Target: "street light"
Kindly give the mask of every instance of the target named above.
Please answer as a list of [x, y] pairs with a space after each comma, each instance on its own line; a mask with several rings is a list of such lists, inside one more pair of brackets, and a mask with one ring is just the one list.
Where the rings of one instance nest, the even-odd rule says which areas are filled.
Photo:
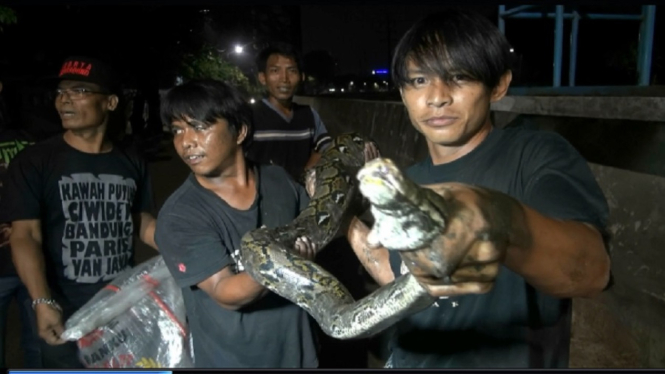
[[242, 54], [244, 49], [244, 46], [238, 45], [237, 44], [234, 48], [234, 52], [237, 54]]

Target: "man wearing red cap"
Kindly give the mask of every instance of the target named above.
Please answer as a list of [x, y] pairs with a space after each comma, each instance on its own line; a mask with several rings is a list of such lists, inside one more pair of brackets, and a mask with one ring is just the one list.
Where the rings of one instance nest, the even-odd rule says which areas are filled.
[[10, 165], [6, 197], [3, 201], [2, 218], [12, 222], [11, 246], [13, 258], [18, 274], [28, 289], [36, 312], [39, 334], [46, 343], [43, 348], [43, 363], [46, 368], [81, 367], [75, 343], [66, 343], [60, 338], [64, 321], [121, 272], [132, 265], [134, 253], [134, 233], [138, 234], [141, 240], [154, 248], [154, 218], [151, 213], [153, 201], [146, 162], [136, 154], [121, 148], [107, 137], [110, 117], [119, 104], [119, 84], [111, 68], [97, 60], [85, 57], [72, 57], [65, 61], [60, 71], [55, 104], [65, 132], [21, 152]]

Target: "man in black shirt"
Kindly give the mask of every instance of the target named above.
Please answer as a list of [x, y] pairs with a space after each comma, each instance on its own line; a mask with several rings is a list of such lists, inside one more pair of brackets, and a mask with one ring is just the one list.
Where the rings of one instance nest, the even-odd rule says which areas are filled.
[[[161, 110], [162, 121], [171, 127], [176, 151], [192, 172], [182, 185], [169, 197], [160, 211], [157, 222], [156, 240], [168, 268], [182, 290], [193, 343], [195, 366], [201, 368], [316, 368], [318, 363], [311, 318], [303, 309], [263, 287], [244, 271], [239, 255], [241, 237], [247, 232], [262, 226], [275, 227], [290, 223], [310, 201], [303, 187], [295, 182], [282, 167], [274, 165], [254, 165], [245, 159], [244, 152], [252, 133], [251, 109], [235, 88], [214, 80], [190, 81], [171, 89], [163, 98]], [[307, 258], [312, 258], [316, 250], [307, 238], [298, 238], [294, 249]]]
[[490, 119], [490, 104], [504, 97], [511, 81], [510, 46], [498, 29], [482, 16], [475, 13], [451, 9], [425, 18], [412, 27], [402, 38], [395, 51], [392, 72], [413, 125], [426, 139], [430, 157], [406, 170], [407, 176], [418, 184], [427, 185], [446, 198], [453, 209], [437, 250], [456, 267], [445, 277], [441, 277], [413, 252], [388, 253], [383, 247], [370, 252], [363, 249], [368, 229], [357, 220], [351, 227], [352, 241], [357, 255], [379, 284], [387, 284], [404, 272], [411, 272], [432, 295], [442, 298], [430, 307], [398, 323], [391, 344], [392, 356], [387, 366], [429, 368], [567, 367], [570, 336], [571, 297], [593, 296], [608, 285], [610, 262], [602, 236], [608, 215], [607, 203], [586, 162], [567, 141], [555, 133], [531, 131], [519, 128], [496, 129]]
[[60, 81], [56, 92], [55, 105], [65, 130], [62, 134], [34, 145], [19, 153], [9, 166], [9, 177], [2, 203], [2, 221], [12, 222], [11, 247], [15, 266], [32, 299], [32, 306], [36, 312], [39, 334], [46, 343], [42, 346], [43, 364], [45, 368], [70, 368], [81, 367], [75, 343], [62, 341], [63, 322], [120, 273], [133, 265], [135, 233], [145, 243], [154, 247], [155, 220], [152, 214], [152, 193], [146, 164], [137, 154], [121, 148], [108, 138], [107, 131], [110, 115], [118, 106], [120, 88], [111, 68], [98, 60], [86, 57], [72, 57], [65, 61], [59, 74]]

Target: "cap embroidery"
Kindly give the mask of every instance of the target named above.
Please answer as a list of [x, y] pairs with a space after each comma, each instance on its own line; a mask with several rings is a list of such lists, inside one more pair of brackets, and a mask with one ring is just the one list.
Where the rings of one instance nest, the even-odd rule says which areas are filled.
[[63, 66], [59, 74], [59, 76], [66, 74], [74, 74], [78, 75], [89, 76], [92, 65], [91, 63], [85, 63], [77, 61], [67, 61]]

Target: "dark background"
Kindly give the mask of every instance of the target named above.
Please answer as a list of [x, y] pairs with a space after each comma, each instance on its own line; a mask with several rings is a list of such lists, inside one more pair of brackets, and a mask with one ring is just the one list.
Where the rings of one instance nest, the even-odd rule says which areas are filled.
[[[359, 5], [225, 5], [215, 4], [178, 5], [165, 2], [136, 2], [133, 6], [122, 2], [94, 4], [75, 2], [69, 4], [45, 5], [27, 1], [5, 4], [16, 11], [18, 23], [5, 26], [0, 35], [0, 67], [3, 75], [17, 80], [26, 77], [55, 75], [63, 58], [72, 55], [90, 55], [106, 60], [123, 72], [126, 83], [132, 85], [141, 80], [158, 80], [160, 86], [165, 88], [174, 85], [183, 54], [195, 50], [204, 42], [216, 45], [221, 50], [229, 50], [236, 44], [246, 45], [243, 55], [227, 54], [228, 58], [249, 75], [253, 74], [253, 53], [271, 41], [287, 41], [301, 48], [306, 58], [308, 70], [329, 78], [353, 79], [370, 75], [372, 69], [388, 69], [391, 52], [402, 34], [419, 18], [445, 6], [423, 4], [381, 5], [364, 2]], [[637, 81], [636, 61], [639, 21], [584, 20], [580, 21], [576, 85], [635, 85]], [[509, 18], [506, 22], [506, 35], [514, 47], [519, 66], [515, 83], [522, 86], [551, 86], [554, 42], [554, 19], [525, 20]], [[663, 54], [663, 9], [656, 12], [656, 24], [651, 84], [662, 84], [664, 63]], [[640, 5], [566, 5], [567, 12], [574, 8], [583, 12], [640, 14]], [[570, 21], [565, 21], [562, 84], [567, 85], [568, 54]], [[469, 5], [497, 23], [498, 5]], [[543, 10], [554, 11], [554, 6], [543, 6]]]

